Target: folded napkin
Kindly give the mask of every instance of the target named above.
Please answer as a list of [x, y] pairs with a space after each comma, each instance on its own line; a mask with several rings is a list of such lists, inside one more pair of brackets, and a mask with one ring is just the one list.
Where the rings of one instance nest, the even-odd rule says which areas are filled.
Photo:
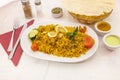
[[[7, 51], [8, 46], [12, 35], [12, 31], [5, 33], [1, 35], [0, 36], [0, 42], [8, 55], [11, 53]], [[20, 58], [22, 54], [22, 49], [20, 43], [19, 43], [15, 51], [13, 58], [11, 59], [14, 65], [15, 65], [16, 67], [19, 62]], [[14, 41], [13, 46], [15, 44], [21, 31], [23, 27], [23, 24], [22, 26], [17, 29], [16, 29], [14, 37]], [[32, 20], [27, 23], [27, 27], [28, 27], [33, 24], [34, 20]]]

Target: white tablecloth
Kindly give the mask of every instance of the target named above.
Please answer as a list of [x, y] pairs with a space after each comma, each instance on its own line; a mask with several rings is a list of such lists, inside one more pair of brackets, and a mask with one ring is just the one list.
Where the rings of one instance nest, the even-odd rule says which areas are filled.
[[[71, 64], [61, 63], [54, 62], [41, 60], [33, 58], [27, 55], [23, 52], [23, 54], [20, 61], [18, 66], [16, 67], [12, 64], [11, 60], [8, 59], [8, 56], [1, 45], [0, 43], [0, 80], [120, 80], [120, 48], [114, 51], [110, 51], [105, 48], [102, 41], [102, 37], [99, 36], [99, 41], [100, 39], [99, 46], [99, 47], [94, 56], [93, 56], [89, 59], [85, 61], [84, 62]], [[13, 22], [13, 21], [15, 17], [19, 18], [20, 22], [20, 24], [23, 24], [25, 20], [23, 10], [20, 1], [15, 1], [1, 8], [0, 9], [0, 34], [2, 34], [11, 30], [12, 30]], [[52, 17], [50, 12], [52, 8], [58, 6], [62, 7], [61, 2], [61, 0], [42, 0], [42, 10], [39, 16], [38, 21], [45, 20], [69, 21], [78, 22], [74, 19], [64, 10], [64, 16], [61, 18], [57, 18], [57, 19]], [[116, 6], [112, 13], [109, 17], [104, 20], [107, 21], [113, 26], [112, 32], [120, 35], [120, 1], [118, 0], [116, 0]], [[93, 28], [95, 27], [93, 25], [89, 25]]]

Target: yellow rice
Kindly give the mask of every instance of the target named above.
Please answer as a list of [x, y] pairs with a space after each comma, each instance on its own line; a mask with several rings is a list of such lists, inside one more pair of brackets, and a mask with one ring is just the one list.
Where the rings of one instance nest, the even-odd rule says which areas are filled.
[[[31, 42], [36, 43], [39, 45], [39, 50], [40, 52], [44, 52], [46, 54], [53, 55], [61, 57], [68, 57], [70, 58], [75, 57], [79, 57], [87, 52], [88, 50], [89, 49], [85, 48], [83, 43], [85, 35], [88, 35], [85, 33], [81, 33], [79, 30], [76, 36], [75, 37], [74, 41], [70, 40], [70, 38], [65, 34], [67, 33], [62, 33], [60, 32], [56, 35], [58, 36], [53, 37], [49, 37], [48, 34], [48, 32], [53, 31], [55, 31], [55, 26], [54, 24], [50, 24], [48, 25], [40, 25], [37, 29], [39, 32], [35, 39]], [[68, 32], [73, 32], [75, 29], [75, 27], [69, 26], [63, 26], [67, 28]], [[62, 36], [59, 35], [63, 34], [62, 35]]]

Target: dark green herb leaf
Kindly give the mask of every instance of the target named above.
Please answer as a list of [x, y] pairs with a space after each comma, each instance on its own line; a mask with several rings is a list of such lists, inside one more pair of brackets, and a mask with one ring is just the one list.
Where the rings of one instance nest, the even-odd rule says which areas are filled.
[[66, 35], [68, 36], [72, 36], [74, 34], [71, 32], [67, 32]]
[[78, 31], [78, 26], [73, 33], [74, 36], [77, 35]]

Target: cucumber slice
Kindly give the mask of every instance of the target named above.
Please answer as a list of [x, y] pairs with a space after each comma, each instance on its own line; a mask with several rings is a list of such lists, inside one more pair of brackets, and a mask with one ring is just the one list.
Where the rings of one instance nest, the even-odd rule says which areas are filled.
[[29, 38], [32, 40], [35, 39], [36, 35], [37, 37], [38, 31], [37, 29], [33, 29], [29, 34]]

